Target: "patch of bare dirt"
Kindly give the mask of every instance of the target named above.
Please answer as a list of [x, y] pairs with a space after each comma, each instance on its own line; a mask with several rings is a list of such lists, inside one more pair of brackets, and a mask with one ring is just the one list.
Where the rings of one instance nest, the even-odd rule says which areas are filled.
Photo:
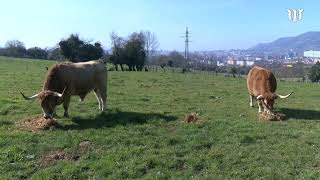
[[52, 151], [41, 156], [40, 161], [40, 166], [46, 167], [58, 161], [64, 160], [69, 161], [75, 161], [79, 159], [79, 158], [87, 153], [92, 146], [92, 143], [89, 141], [85, 140], [85, 141], [80, 142], [76, 148], [74, 149], [69, 149], [68, 151], [62, 150], [58, 150]]
[[198, 114], [194, 112], [191, 113], [186, 115], [185, 116], [185, 117], [183, 121], [185, 123], [195, 123], [199, 124], [197, 123], [202, 123], [202, 120], [201, 122], [200, 118], [199, 114]]
[[78, 160], [80, 156], [78, 156], [67, 153], [63, 150], [56, 150], [58, 151], [53, 151], [46, 154], [42, 156], [41, 160], [40, 161], [40, 165], [45, 167], [51, 164], [60, 160]]
[[84, 153], [89, 150], [92, 146], [92, 143], [89, 141], [81, 141], [83, 142], [79, 143], [77, 151], [79, 152], [77, 153]]
[[276, 112], [278, 113], [273, 113], [261, 112], [263, 113], [259, 113], [259, 117], [262, 119], [269, 121], [282, 121], [286, 120], [286, 115], [282, 113]]
[[50, 129], [56, 127], [60, 126], [59, 125], [56, 119], [52, 118], [53, 119], [46, 119], [42, 117], [35, 117], [31, 118], [28, 118], [20, 121], [16, 123], [17, 127], [26, 130], [36, 131]]

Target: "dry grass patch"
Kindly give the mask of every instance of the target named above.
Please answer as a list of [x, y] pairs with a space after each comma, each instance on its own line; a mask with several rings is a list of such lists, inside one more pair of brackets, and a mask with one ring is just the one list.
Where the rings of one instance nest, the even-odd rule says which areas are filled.
[[278, 113], [273, 113], [261, 112], [263, 113], [259, 113], [260, 120], [261, 119], [269, 121], [282, 121], [286, 120], [286, 115], [282, 113], [276, 112]]
[[194, 112], [193, 112], [189, 114], [186, 114], [182, 122], [185, 123], [191, 123], [198, 124], [202, 124], [205, 122], [200, 118], [199, 114], [198, 114]]
[[53, 119], [46, 119], [42, 117], [31, 117], [33, 118], [28, 118], [20, 121], [16, 123], [16, 126], [21, 129], [33, 131], [33, 132], [36, 131], [50, 129], [56, 127], [60, 126], [59, 125], [56, 119], [52, 118]]

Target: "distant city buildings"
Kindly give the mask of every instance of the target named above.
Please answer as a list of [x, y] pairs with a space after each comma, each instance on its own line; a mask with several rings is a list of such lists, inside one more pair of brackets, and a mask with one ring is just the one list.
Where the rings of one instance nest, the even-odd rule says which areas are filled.
[[304, 57], [309, 64], [313, 64], [320, 61], [320, 51], [316, 51], [311, 50], [307, 51], [304, 51]]
[[320, 51], [315, 51], [311, 50], [309, 51], [304, 51], [304, 57], [313, 58], [320, 58]]
[[[202, 51], [190, 52], [190, 60], [199, 65], [208, 66], [206, 67], [215, 66], [221, 67], [224, 66], [245, 66], [249, 67], [254, 65], [258, 65], [262, 66], [265, 65], [269, 65], [275, 63], [284, 65], [286, 67], [293, 67], [293, 64], [301, 63], [303, 64], [310, 65], [314, 64], [319, 61], [320, 63], [320, 51], [312, 51], [290, 50], [280, 53], [274, 54], [259, 52], [251, 50], [215, 50], [213, 51]], [[169, 54], [169, 52], [164, 51], [160, 54]], [[179, 53], [183, 54], [182, 52]]]

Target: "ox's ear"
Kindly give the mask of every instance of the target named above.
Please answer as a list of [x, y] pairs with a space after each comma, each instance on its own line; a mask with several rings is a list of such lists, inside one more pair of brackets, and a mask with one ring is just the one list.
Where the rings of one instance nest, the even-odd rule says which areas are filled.
[[264, 99], [263, 95], [260, 95], [255, 98], [258, 100]]

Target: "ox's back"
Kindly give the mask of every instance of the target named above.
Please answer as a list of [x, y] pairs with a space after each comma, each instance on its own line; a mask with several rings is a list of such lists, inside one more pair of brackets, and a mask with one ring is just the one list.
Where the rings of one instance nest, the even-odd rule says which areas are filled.
[[44, 85], [44, 90], [49, 90], [53, 91], [62, 92], [62, 91], [66, 85], [70, 91], [71, 95], [77, 95], [88, 92], [94, 88], [99, 83], [105, 83], [106, 75], [106, 69], [105, 64], [101, 61], [88, 61], [90, 62], [76, 63], [65, 63], [57, 64], [50, 69], [48, 73], [47, 78]]
[[276, 91], [277, 85], [276, 79], [272, 72], [268, 70], [261, 67], [255, 66], [249, 71], [247, 79], [247, 87], [250, 95], [255, 96], [257, 96], [261, 94], [270, 92], [273, 93]]

